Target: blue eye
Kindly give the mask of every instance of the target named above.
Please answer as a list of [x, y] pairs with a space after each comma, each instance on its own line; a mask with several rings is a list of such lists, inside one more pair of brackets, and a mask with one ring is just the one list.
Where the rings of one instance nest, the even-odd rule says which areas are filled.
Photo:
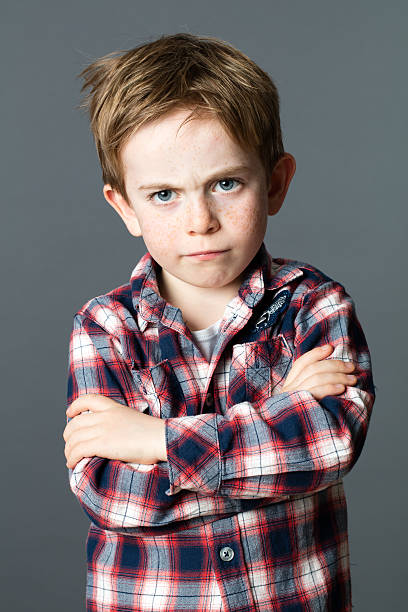
[[170, 197], [164, 197], [162, 200], [162, 195], [166, 196], [166, 194], [169, 196], [172, 192], [173, 191], [169, 189], [165, 189], [157, 192], [155, 192], [149, 195], [149, 199], [153, 199], [156, 195], [159, 196], [159, 201], [165, 203], [169, 202], [171, 198]]
[[[231, 191], [233, 188], [232, 183], [237, 183], [241, 182], [236, 179], [230, 178], [227, 178], [219, 180], [217, 184], [224, 184], [223, 188], [221, 189], [224, 191]], [[224, 190], [225, 184], [227, 184], [226, 188]], [[230, 184], [230, 186], [227, 185]]]
[[[154, 192], [148, 195], [148, 199], [153, 201], [157, 203], [167, 204], [172, 202], [171, 194], [175, 192], [171, 189], [162, 189], [162, 190]], [[223, 192], [229, 192], [235, 189], [237, 185], [241, 185], [242, 181], [238, 179], [232, 178], [225, 178], [217, 181], [216, 185], [221, 185]]]

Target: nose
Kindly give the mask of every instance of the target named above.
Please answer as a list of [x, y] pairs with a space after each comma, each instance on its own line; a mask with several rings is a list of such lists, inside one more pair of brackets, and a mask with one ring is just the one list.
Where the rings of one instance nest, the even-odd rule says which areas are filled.
[[190, 235], [212, 233], [218, 230], [220, 226], [220, 224], [211, 202], [203, 196], [194, 196], [188, 203], [185, 210], [184, 223], [186, 230]]

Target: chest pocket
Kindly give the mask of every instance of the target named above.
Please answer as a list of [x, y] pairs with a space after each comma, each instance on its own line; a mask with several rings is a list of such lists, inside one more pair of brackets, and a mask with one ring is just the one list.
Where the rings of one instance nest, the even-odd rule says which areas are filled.
[[173, 369], [169, 360], [166, 359], [161, 362], [151, 367], [140, 369], [132, 369], [132, 374], [137, 390], [141, 397], [148, 405], [147, 413], [154, 417], [165, 418], [176, 417], [190, 415], [181, 386]]
[[259, 340], [233, 345], [232, 350], [227, 401], [227, 408], [237, 403], [246, 401], [251, 402], [257, 402], [280, 392], [290, 368], [292, 361], [292, 353], [283, 334], [276, 334], [265, 340]]

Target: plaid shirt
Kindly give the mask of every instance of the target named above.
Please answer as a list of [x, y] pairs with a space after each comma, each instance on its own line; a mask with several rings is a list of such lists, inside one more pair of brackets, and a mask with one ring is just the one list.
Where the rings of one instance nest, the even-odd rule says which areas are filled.
[[[150, 466], [95, 457], [81, 460], [69, 473], [71, 489], [92, 521], [87, 540], [87, 611], [153, 611], [296, 612], [304, 610], [351, 611], [351, 591], [346, 502], [342, 480], [358, 459], [365, 440], [375, 395], [369, 351], [352, 300], [342, 286], [308, 263], [271, 257], [264, 244], [245, 271], [239, 293], [226, 305], [211, 363], [202, 355], [182, 317], [181, 310], [164, 301], [158, 291], [157, 264], [147, 252], [132, 271], [130, 282], [87, 302], [75, 316], [70, 340], [68, 378], [68, 405], [83, 393], [100, 393], [137, 410], [165, 419], [168, 460]], [[329, 343], [335, 347], [329, 358], [355, 361], [358, 384], [347, 387], [344, 393], [317, 401], [309, 391], [281, 392], [281, 387], [294, 361], [311, 348]]]

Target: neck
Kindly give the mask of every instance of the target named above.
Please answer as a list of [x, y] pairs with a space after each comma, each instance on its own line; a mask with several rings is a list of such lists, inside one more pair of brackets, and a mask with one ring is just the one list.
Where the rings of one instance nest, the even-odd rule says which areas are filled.
[[189, 285], [178, 279], [174, 279], [171, 283], [164, 282], [161, 269], [157, 277], [160, 294], [165, 301], [178, 308], [182, 311], [183, 318], [187, 326], [194, 331], [199, 329], [203, 329], [214, 323], [222, 317], [224, 313], [226, 305], [237, 295], [240, 285], [240, 279], [236, 279], [234, 283], [224, 287], [214, 288], [198, 287], [193, 285]]

